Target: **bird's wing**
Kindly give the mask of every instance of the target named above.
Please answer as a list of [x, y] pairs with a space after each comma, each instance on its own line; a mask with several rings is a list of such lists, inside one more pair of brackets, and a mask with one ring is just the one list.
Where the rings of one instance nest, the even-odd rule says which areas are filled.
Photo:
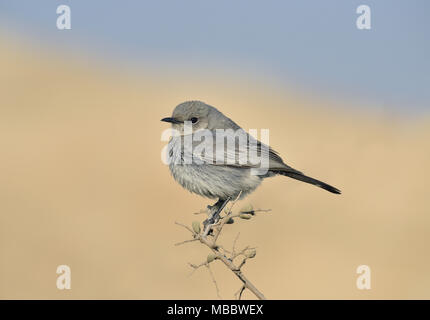
[[246, 168], [251, 169], [251, 173], [255, 169], [257, 170], [253, 173], [258, 176], [270, 176], [274, 174], [278, 174], [282, 175], [317, 186], [335, 194], [341, 194], [340, 190], [319, 180], [312, 178], [293, 168], [285, 164], [277, 152], [249, 135], [244, 131], [238, 134], [237, 132], [224, 133], [224, 139], [220, 139], [215, 133], [208, 130], [202, 130], [202, 137], [188, 136], [188, 144], [185, 138], [183, 140], [183, 147], [182, 158], [185, 158], [185, 163], [204, 164], [227, 166], [237, 168]]
[[269, 146], [259, 141], [247, 133], [243, 130], [224, 130], [218, 132], [206, 130], [203, 132], [195, 132], [192, 143], [193, 161], [207, 164], [228, 166], [242, 168], [265, 168], [269, 170], [276, 169], [297, 171], [286, 165], [276, 151]]

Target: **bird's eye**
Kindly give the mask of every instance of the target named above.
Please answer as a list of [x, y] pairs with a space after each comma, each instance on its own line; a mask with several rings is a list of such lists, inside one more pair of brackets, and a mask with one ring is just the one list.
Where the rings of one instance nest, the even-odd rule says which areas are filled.
[[193, 117], [189, 120], [194, 124], [198, 122], [198, 118], [194, 117]]

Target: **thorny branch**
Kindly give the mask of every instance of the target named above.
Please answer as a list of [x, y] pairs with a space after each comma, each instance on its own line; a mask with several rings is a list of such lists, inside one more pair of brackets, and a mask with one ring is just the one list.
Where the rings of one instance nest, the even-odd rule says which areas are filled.
[[[235, 218], [248, 219], [260, 212], [268, 212], [272, 210], [253, 209], [252, 206], [248, 206], [235, 213], [232, 210], [239, 197], [232, 202], [230, 208], [225, 210], [225, 215], [220, 217], [219, 221], [212, 226], [212, 231], [209, 235], [205, 235], [204, 231], [200, 227], [200, 223], [196, 221], [193, 222], [192, 227], [186, 225], [178, 222], [174, 222], [189, 231], [192, 235], [192, 238], [175, 244], [180, 245], [192, 242], [200, 242], [209, 248], [212, 253], [208, 255], [207, 260], [197, 265], [193, 264], [189, 264], [193, 269], [192, 273], [199, 268], [205, 266], [209, 272], [216, 289], [217, 295], [220, 299], [219, 288], [212, 271], [209, 264], [220, 259], [239, 279], [242, 283], [241, 288], [235, 293], [236, 298], [240, 300], [245, 289], [249, 290], [259, 299], [266, 299], [264, 295], [259, 291], [243, 273], [242, 268], [248, 259], [254, 258], [256, 254], [256, 248], [247, 246], [241, 250], [237, 251], [236, 246], [240, 233], [235, 237], [231, 251], [225, 249], [222, 245], [218, 244], [219, 237], [225, 225], [233, 223]], [[239, 257], [243, 257], [239, 264], [235, 263], [234, 260]], [[204, 213], [203, 210], [195, 214]]]

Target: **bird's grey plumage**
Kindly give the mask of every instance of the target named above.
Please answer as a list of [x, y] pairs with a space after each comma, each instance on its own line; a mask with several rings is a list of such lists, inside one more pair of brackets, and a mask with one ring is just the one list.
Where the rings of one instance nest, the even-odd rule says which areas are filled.
[[[281, 175], [315, 185], [333, 193], [340, 193], [339, 190], [323, 182], [307, 176], [285, 164], [282, 159], [274, 150], [258, 141], [256, 145], [248, 143], [246, 152], [253, 146], [258, 149], [268, 147], [269, 160], [268, 171], [261, 175], [252, 174], [250, 170], [256, 166], [250, 163], [216, 163], [202, 155], [198, 157], [202, 164], [185, 164], [181, 161], [188, 152], [193, 152], [184, 148], [184, 121], [198, 120], [193, 126], [194, 135], [199, 129], [207, 129], [214, 133], [216, 129], [225, 129], [241, 130], [240, 126], [213, 107], [199, 101], [189, 101], [178, 105], [174, 110], [171, 118], [166, 118], [162, 121], [172, 122], [172, 127], [182, 134], [171, 138], [169, 142], [169, 148], [171, 157], [169, 167], [174, 179], [185, 188], [192, 192], [208, 198], [229, 199], [235, 199], [240, 193], [241, 199], [256, 189], [264, 178]], [[225, 151], [225, 158], [237, 157], [240, 153], [240, 148], [235, 148], [232, 154]], [[193, 141], [193, 148], [197, 142]], [[246, 134], [249, 139], [253, 138]]]
[[[272, 149], [249, 135], [238, 125], [215, 108], [200, 101], [189, 101], [178, 105], [173, 112], [172, 117], [162, 119], [162, 121], [171, 122], [172, 126], [179, 133], [170, 139], [168, 147], [169, 153], [169, 168], [175, 180], [189, 191], [205, 197], [219, 199], [213, 206], [207, 206], [210, 210], [210, 217], [204, 221], [205, 229], [204, 236], [209, 233], [213, 224], [219, 219], [219, 214], [230, 200], [235, 199], [239, 196], [243, 198], [257, 188], [263, 179], [277, 175], [282, 175], [320, 187], [330, 192], [340, 194], [339, 190], [323, 182], [307, 176], [285, 164], [281, 157]], [[221, 129], [227, 140], [232, 139], [234, 145], [218, 145], [217, 132]], [[259, 155], [266, 160], [264, 165], [255, 161]], [[207, 139], [203, 136], [195, 140], [202, 133], [209, 135]], [[197, 148], [203, 146], [202, 153], [196, 152]], [[255, 172], [256, 168], [262, 168], [265, 170]], [[239, 144], [235, 144], [238, 137]], [[185, 143], [188, 138], [189, 143]]]
[[174, 179], [186, 189], [192, 192], [208, 198], [216, 198], [225, 199], [229, 198], [234, 199], [241, 193], [242, 198], [254, 190], [262, 181], [261, 177], [251, 174], [251, 168], [243, 168], [225, 165], [207, 164], [205, 163], [200, 165], [194, 164], [183, 164], [184, 153], [188, 152], [183, 150], [183, 144], [180, 137], [174, 137], [169, 141], [171, 157], [169, 167]]

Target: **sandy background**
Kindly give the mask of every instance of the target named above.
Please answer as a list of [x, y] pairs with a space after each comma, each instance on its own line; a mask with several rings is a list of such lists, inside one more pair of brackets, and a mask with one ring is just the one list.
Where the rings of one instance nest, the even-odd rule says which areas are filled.
[[[258, 246], [257, 257], [244, 268], [245, 273], [268, 298], [281, 299], [430, 298], [430, 218], [428, 192], [430, 176], [429, 161], [430, 120], [428, 116], [404, 117], [364, 106], [345, 107], [343, 102], [332, 102], [296, 96], [275, 85], [251, 82], [241, 77], [224, 78], [174, 71], [156, 74], [143, 70], [130, 74], [107, 67], [90, 58], [61, 56], [0, 39], [0, 298], [62, 299], [77, 298], [162, 299], [216, 299], [216, 293], [207, 270], [199, 270], [190, 277], [188, 262], [200, 263], [209, 251], [195, 243], [175, 248], [174, 243], [186, 239], [189, 234], [173, 224], [176, 220], [189, 224], [197, 218], [192, 214], [211, 202], [183, 190], [170, 176], [168, 169], [160, 160], [160, 152], [165, 143], [159, 140], [166, 125], [158, 120], [169, 115], [177, 104], [189, 99], [199, 99], [217, 107], [245, 128], [269, 128], [271, 143], [290, 165], [341, 189], [344, 194], [336, 196], [311, 186], [282, 177], [266, 180], [258, 190], [237, 206], [251, 202], [255, 207], [272, 208], [272, 213], [228, 227], [222, 240], [228, 247], [239, 230], [241, 234], [238, 244]], [[219, 262], [212, 266], [223, 298], [232, 298], [240, 283]], [[65, 263], [72, 268], [72, 290], [59, 291], [56, 287], [56, 267]], [[370, 265], [372, 273], [372, 290], [363, 291], [356, 289], [356, 267], [362, 264]]]

